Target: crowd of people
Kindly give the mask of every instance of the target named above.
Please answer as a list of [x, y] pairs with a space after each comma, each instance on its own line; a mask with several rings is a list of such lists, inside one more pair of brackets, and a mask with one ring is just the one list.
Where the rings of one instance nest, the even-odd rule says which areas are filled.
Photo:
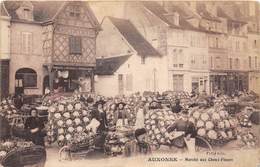
[[[177, 94], [170, 93], [160, 94], [159, 92], [151, 93], [152, 92], [141, 95], [140, 93], [136, 93], [130, 96], [106, 97], [98, 95], [88, 94], [75, 94], [74, 96], [88, 107], [91, 111], [91, 122], [87, 128], [91, 129], [96, 133], [101, 135], [99, 142], [104, 143], [107, 131], [112, 127], [117, 127], [130, 126], [135, 128], [135, 136], [140, 146], [148, 146], [145, 144], [147, 131], [145, 128], [145, 114], [151, 110], [162, 109], [166, 109], [181, 115], [180, 119], [170, 126], [167, 130], [169, 133], [173, 131], [182, 131], [181, 135], [183, 136], [182, 144], [190, 142], [194, 144], [194, 138], [196, 135], [196, 130], [194, 124], [188, 120], [188, 109], [195, 106], [206, 107], [210, 107], [214, 105], [214, 99], [222, 95], [218, 93], [208, 96], [205, 91], [197, 95], [194, 91], [190, 94], [186, 94], [180, 98]], [[47, 134], [44, 130], [44, 121], [38, 117], [38, 112], [36, 108], [32, 108], [30, 112], [31, 116], [25, 122], [24, 126], [29, 138], [34, 144], [44, 146], [44, 138]], [[17, 109], [22, 109], [23, 103], [23, 97], [19, 95], [13, 97], [13, 101]], [[238, 92], [233, 95], [233, 99], [239, 96]], [[130, 114], [134, 112], [135, 114], [135, 118]], [[177, 137], [172, 137], [173, 141]]]

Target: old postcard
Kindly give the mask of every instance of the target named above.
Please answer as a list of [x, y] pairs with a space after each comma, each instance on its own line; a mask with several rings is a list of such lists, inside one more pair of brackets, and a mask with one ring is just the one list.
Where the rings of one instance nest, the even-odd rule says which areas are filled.
[[0, 166], [5, 167], [130, 167], [157, 167], [260, 167], [260, 1], [125, 1], [121, 0], [117, 1], [25, 1], [1, 0], [0, 5]]

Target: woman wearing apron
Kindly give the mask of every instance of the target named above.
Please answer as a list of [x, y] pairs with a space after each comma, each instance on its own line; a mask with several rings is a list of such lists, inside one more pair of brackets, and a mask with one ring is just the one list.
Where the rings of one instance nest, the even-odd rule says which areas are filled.
[[117, 108], [115, 112], [115, 117], [114, 115], [116, 127], [118, 127], [127, 126], [128, 124], [129, 115], [126, 110], [125, 107], [126, 104], [122, 102], [121, 102], [117, 104]]

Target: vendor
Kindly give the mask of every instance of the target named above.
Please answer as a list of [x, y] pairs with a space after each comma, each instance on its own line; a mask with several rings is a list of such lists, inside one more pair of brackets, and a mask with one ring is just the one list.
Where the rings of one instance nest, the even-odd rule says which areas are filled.
[[180, 100], [178, 99], [175, 100], [175, 104], [176, 105], [172, 106], [172, 112], [175, 113], [180, 113], [183, 109], [183, 108], [180, 104]]
[[126, 104], [122, 102], [121, 102], [117, 104], [115, 113], [114, 114], [114, 121], [116, 125], [116, 127], [120, 127], [128, 125], [128, 121], [130, 117], [125, 108], [125, 106]]
[[155, 100], [151, 101], [149, 106], [149, 110], [160, 109], [162, 108], [159, 102]]
[[147, 132], [145, 128], [139, 128], [141, 129], [136, 129], [135, 131], [135, 135], [137, 142], [137, 151], [140, 153], [150, 153], [151, 151], [150, 145], [149, 145], [148, 141], [148, 137]]
[[38, 113], [37, 109], [33, 108], [32, 110], [31, 108], [31, 117], [27, 118], [25, 124], [25, 129], [29, 130], [30, 136], [29, 136], [31, 141], [36, 145], [39, 145], [44, 146], [44, 136], [45, 136], [43, 132], [44, 126], [44, 124], [42, 120], [38, 117]]
[[100, 123], [99, 128], [98, 126], [97, 132], [101, 132], [99, 133], [106, 131], [108, 127], [108, 124], [106, 112], [105, 113], [104, 106], [105, 102], [104, 101], [100, 101], [102, 102], [97, 103], [97, 112], [98, 116], [97, 118]]
[[170, 139], [172, 143], [176, 146], [180, 148], [187, 146], [190, 151], [194, 151], [195, 147], [195, 138], [197, 134], [196, 129], [194, 124], [188, 120], [188, 114], [182, 114], [181, 118], [174, 123], [174, 124], [167, 128], [167, 132], [169, 133], [174, 132]]
[[142, 105], [141, 103], [140, 105], [137, 109], [136, 117], [135, 128], [136, 129], [144, 128], [144, 124], [145, 118], [144, 120], [145, 116], [145, 109], [144, 105], [145, 105], [142, 101]]
[[17, 109], [20, 110], [22, 108], [23, 104], [23, 98], [21, 94], [16, 94], [15, 93], [14, 97], [13, 101], [14, 99], [14, 104]]

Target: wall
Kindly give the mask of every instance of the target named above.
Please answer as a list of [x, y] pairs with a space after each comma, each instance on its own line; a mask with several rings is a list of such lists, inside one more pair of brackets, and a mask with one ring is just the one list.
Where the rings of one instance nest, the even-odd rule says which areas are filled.
[[1, 35], [0, 42], [0, 59], [10, 59], [10, 27], [9, 29], [10, 25], [10, 18], [5, 16], [0, 16], [0, 37]]
[[127, 44], [127, 43], [120, 34], [119, 32], [114, 26], [108, 18], [106, 18], [102, 24], [103, 30], [100, 32], [99, 33], [97, 37], [97, 57], [113, 57], [117, 55], [121, 55], [128, 54], [128, 51], [133, 52], [133, 51]]
[[[88, 8], [86, 8], [85, 3], [78, 1], [79, 2], [68, 3], [59, 13], [55, 19], [55, 27], [53, 39], [54, 41], [53, 47], [54, 51], [52, 54], [52, 61], [58, 64], [60, 63], [75, 66], [90, 66], [92, 67], [96, 65], [96, 31], [97, 31], [93, 22], [94, 22], [91, 18], [89, 13]], [[70, 49], [69, 42], [69, 36], [77, 36], [81, 37], [81, 46], [82, 54], [70, 54], [69, 47]], [[79, 6], [79, 17], [74, 16], [74, 17], [70, 15], [70, 12], [76, 4]]]
[[[247, 70], [249, 69], [248, 60], [248, 50], [247, 41], [247, 37], [237, 36], [230, 35], [228, 38], [228, 58], [231, 58], [232, 60], [232, 69], [235, 70]], [[240, 66], [236, 67], [234, 61], [235, 63], [235, 59], [239, 59], [240, 61]], [[229, 63], [229, 70], [230, 68], [230, 61]]]
[[101, 95], [108, 96], [114, 96], [118, 94], [118, 80], [116, 75], [99, 75], [97, 81], [95, 81], [95, 89], [96, 93]]
[[[28, 94], [41, 94], [42, 92], [42, 86], [44, 74], [45, 74], [43, 68], [43, 63], [45, 63], [45, 59], [43, 55], [42, 46], [43, 46], [42, 39], [43, 39], [42, 32], [43, 29], [40, 25], [30, 24], [19, 23], [13, 22], [11, 26], [11, 51], [10, 72], [10, 93], [14, 93], [15, 89], [15, 74], [18, 69], [23, 68], [30, 68], [34, 69], [37, 73], [37, 88], [27, 89], [24, 91]], [[28, 54], [22, 53], [22, 38], [21, 36], [22, 32], [28, 32], [32, 33], [32, 50]]]

